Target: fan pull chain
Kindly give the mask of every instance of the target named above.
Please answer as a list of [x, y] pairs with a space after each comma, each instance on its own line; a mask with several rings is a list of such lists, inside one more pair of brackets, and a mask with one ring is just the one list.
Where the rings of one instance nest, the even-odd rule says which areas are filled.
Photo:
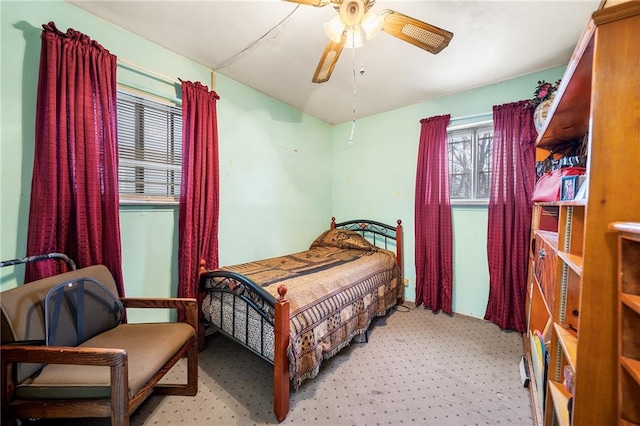
[[351, 147], [353, 146], [353, 138], [355, 129], [356, 117], [357, 92], [356, 89], [356, 76], [355, 53], [355, 46], [352, 46], [352, 64], [353, 86], [353, 98], [352, 119], [352, 123], [350, 135], [348, 143], [348, 146]]

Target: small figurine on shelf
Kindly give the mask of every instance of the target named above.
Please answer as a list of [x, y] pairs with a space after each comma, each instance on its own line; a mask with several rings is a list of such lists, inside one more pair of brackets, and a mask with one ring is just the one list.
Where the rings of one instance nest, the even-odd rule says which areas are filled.
[[551, 98], [558, 89], [561, 80], [558, 80], [553, 84], [547, 82], [543, 80], [538, 82], [538, 84], [534, 92], [534, 98], [530, 101], [530, 105], [535, 108], [545, 101]]
[[559, 79], [554, 85], [543, 80], [538, 82], [538, 85], [534, 92], [534, 98], [530, 102], [530, 107], [535, 108], [534, 113], [534, 124], [539, 134], [545, 123], [548, 111], [553, 101], [555, 93], [558, 89], [560, 83]]

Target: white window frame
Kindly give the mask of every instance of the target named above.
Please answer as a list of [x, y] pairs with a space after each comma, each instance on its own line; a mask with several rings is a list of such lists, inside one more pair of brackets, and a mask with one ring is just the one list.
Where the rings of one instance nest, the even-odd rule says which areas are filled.
[[[163, 204], [176, 205], [179, 203], [180, 191], [182, 139], [182, 126], [173, 132], [174, 137], [167, 136], [167, 144], [178, 144], [176, 151], [180, 154], [176, 154], [172, 163], [154, 162], [155, 161], [148, 162], [143, 159], [137, 159], [125, 154], [125, 149], [120, 146], [121, 127], [121, 118], [119, 113], [119, 122], [118, 127], [119, 137], [118, 141], [119, 147], [119, 178], [120, 184], [119, 193], [120, 205], [126, 205], [149, 204]], [[124, 191], [125, 186], [137, 185], [129, 181], [128, 185], [123, 183], [123, 174], [126, 168], [137, 166], [144, 170], [145, 163], [153, 168], [159, 167], [159, 171], [177, 176], [177, 183], [167, 183], [167, 185], [173, 187], [174, 191], [174, 195], [169, 194], [170, 190], [165, 194], [152, 194], [144, 192], [140, 193], [133, 193]], [[167, 108], [168, 111], [173, 110], [182, 117], [181, 105], [166, 100], [159, 97], [128, 88], [118, 85], [118, 98], [120, 101], [120, 93], [139, 98], [146, 102], [157, 104], [162, 108]], [[135, 134], [136, 145], [139, 141], [139, 133], [144, 134], [144, 130], [138, 130], [137, 128], [133, 131]], [[160, 125], [158, 129], [162, 134], [163, 130]], [[131, 145], [127, 144], [129, 152]], [[140, 183], [144, 184], [144, 180]]]
[[[477, 145], [478, 141], [474, 140], [472, 144], [472, 151], [471, 155], [472, 161], [472, 166], [471, 174], [472, 178], [471, 187], [471, 198], [451, 198], [450, 194], [450, 201], [451, 205], [488, 205], [489, 201], [489, 198], [476, 198], [475, 195], [478, 176], [477, 167]], [[456, 126], [449, 126], [447, 129], [448, 140], [447, 138], [448, 156], [449, 160], [449, 143], [450, 145], [449, 137], [451, 132], [475, 128], [485, 128], [493, 125], [493, 120], [486, 120], [484, 121], [469, 123]], [[449, 168], [449, 183], [451, 186], [451, 171]]]

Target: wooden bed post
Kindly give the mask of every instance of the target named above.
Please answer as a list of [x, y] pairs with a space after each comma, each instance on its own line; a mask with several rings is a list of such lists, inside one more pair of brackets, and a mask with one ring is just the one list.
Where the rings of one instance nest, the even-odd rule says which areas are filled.
[[198, 270], [197, 281], [198, 289], [197, 287], [198, 301], [197, 326], [196, 332], [198, 337], [198, 351], [204, 350], [206, 345], [205, 334], [204, 315], [202, 309], [204, 296], [204, 292], [201, 291], [200, 286], [201, 275], [206, 271], [206, 259], [201, 259], [199, 263], [200, 265]]
[[397, 221], [396, 234], [396, 257], [400, 270], [400, 276], [402, 280], [401, 284], [402, 288], [402, 292], [398, 300], [398, 304], [400, 305], [404, 303], [404, 285], [403, 262], [403, 231], [402, 222], [399, 218]]
[[289, 342], [290, 309], [289, 302], [286, 297], [287, 287], [284, 285], [280, 285], [277, 290], [280, 297], [276, 300], [275, 309], [274, 332], [275, 336], [274, 361], [274, 414], [279, 422], [283, 421], [287, 416], [289, 409], [290, 377], [289, 376], [289, 365], [287, 353]]
[[401, 275], [404, 279], [403, 270], [403, 231], [402, 222], [399, 218], [397, 221], [396, 234], [396, 255], [398, 263], [400, 268]]
[[336, 227], [335, 217], [332, 217], [331, 222], [330, 229], [335, 229]]

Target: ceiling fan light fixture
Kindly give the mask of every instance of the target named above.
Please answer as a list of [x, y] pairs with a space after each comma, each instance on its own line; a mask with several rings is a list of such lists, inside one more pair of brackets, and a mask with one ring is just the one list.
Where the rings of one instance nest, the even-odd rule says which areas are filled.
[[348, 27], [359, 25], [365, 13], [366, 8], [363, 0], [344, 0], [339, 8], [339, 12], [340, 18], [345, 24]]
[[[391, 9], [385, 9], [376, 14], [370, 11], [377, 0], [286, 0], [295, 3], [319, 6], [331, 5], [339, 14], [323, 25], [325, 31], [330, 40], [327, 43], [312, 79], [312, 83], [323, 83], [329, 80], [338, 59], [344, 48], [357, 48], [363, 46], [364, 36], [369, 40], [373, 38], [381, 31], [433, 54], [437, 54], [447, 46], [453, 37], [453, 33], [443, 29], [395, 11]], [[355, 53], [353, 54], [354, 62], [353, 71], [355, 83]]]
[[362, 47], [364, 43], [362, 35], [362, 28], [359, 24], [355, 26], [349, 27], [346, 30], [346, 40], [344, 46], [346, 48], [358, 48]]
[[345, 25], [341, 20], [339, 15], [337, 15], [329, 21], [323, 24], [324, 31], [331, 41], [336, 43], [340, 43], [342, 35], [345, 29]]
[[373, 39], [379, 32], [382, 28], [384, 24], [384, 17], [375, 13], [369, 10], [362, 19], [361, 26], [365, 34], [367, 40]]

